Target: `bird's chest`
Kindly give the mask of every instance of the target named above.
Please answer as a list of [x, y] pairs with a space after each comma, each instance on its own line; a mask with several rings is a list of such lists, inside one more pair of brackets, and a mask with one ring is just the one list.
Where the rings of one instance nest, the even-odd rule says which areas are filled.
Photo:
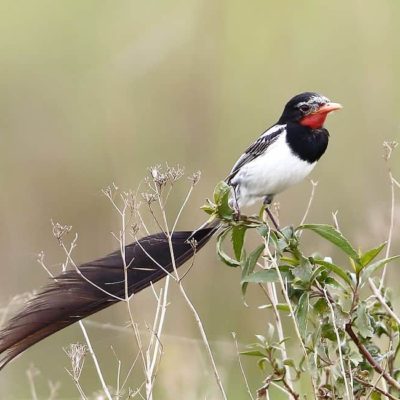
[[278, 193], [295, 184], [305, 178], [311, 171], [316, 164], [303, 160], [295, 154], [287, 143], [285, 135], [281, 135], [264, 153], [249, 163], [243, 168], [239, 177], [240, 182], [252, 195], [265, 195]]
[[311, 163], [315, 163], [323, 155], [327, 148], [329, 139], [329, 134], [327, 130], [323, 128], [319, 129], [310, 129], [297, 124], [287, 124], [286, 141], [289, 147], [294, 154], [302, 160]]

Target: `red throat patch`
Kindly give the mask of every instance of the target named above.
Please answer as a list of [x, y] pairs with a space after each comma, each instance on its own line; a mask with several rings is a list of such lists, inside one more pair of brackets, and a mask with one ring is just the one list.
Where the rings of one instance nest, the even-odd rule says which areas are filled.
[[319, 112], [305, 116], [299, 122], [301, 125], [306, 126], [313, 129], [317, 129], [322, 127], [324, 123], [328, 113], [326, 112]]

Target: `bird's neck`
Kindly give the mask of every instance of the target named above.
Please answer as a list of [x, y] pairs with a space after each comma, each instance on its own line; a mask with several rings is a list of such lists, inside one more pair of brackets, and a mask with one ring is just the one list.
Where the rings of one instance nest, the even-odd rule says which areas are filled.
[[313, 129], [309, 127], [303, 126], [297, 123], [287, 123], [287, 133], [286, 138], [287, 142], [294, 154], [295, 154], [303, 160], [312, 163], [316, 162], [324, 153], [327, 147], [329, 139], [329, 132], [324, 128]]

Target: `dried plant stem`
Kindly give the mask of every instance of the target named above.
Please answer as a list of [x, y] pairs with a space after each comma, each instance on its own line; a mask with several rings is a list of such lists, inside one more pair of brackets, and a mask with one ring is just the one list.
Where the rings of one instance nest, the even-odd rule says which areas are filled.
[[[165, 319], [168, 300], [168, 293], [170, 281], [170, 277], [167, 275], [163, 290], [161, 290], [160, 294], [157, 298], [157, 309], [153, 325], [153, 330], [147, 354], [147, 369], [146, 392], [148, 395], [148, 400], [152, 399], [152, 391], [155, 379], [158, 356], [161, 351], [161, 343], [160, 339], [161, 337]], [[150, 356], [150, 349], [152, 349], [152, 353]]]
[[[208, 355], [210, 360], [215, 378], [223, 399], [228, 400], [220, 378], [209, 342], [200, 317], [196, 309], [187, 294], [179, 277], [176, 265], [173, 246], [172, 239], [172, 231], [170, 231], [167, 220], [165, 206], [161, 199], [161, 194], [157, 190], [159, 204], [163, 220], [165, 232], [167, 237], [174, 273], [180, 290], [185, 300], [192, 312], [196, 321]], [[173, 226], [174, 230], [183, 209], [186, 205], [192, 192], [195, 183], [192, 183], [191, 187], [179, 211]]]
[[[301, 335], [296, 319], [293, 307], [292, 306], [287, 289], [280, 270], [276, 258], [272, 254], [268, 246], [269, 238], [264, 238], [265, 242], [265, 248], [269, 257], [271, 261], [272, 267], [274, 267], [277, 273], [281, 287], [283, 295], [284, 295], [285, 301], [289, 308], [291, 318], [295, 329], [296, 335], [301, 345], [304, 356], [308, 366], [310, 366], [308, 355], [305, 345], [302, 339]], [[312, 373], [311, 375], [311, 382], [313, 389], [315, 395], [317, 386]]]
[[[376, 391], [388, 398], [388, 399], [393, 400], [398, 400], [398, 397], [395, 397], [388, 392], [376, 386], [357, 377], [354, 377], [354, 380], [359, 383], [368, 388], [371, 388], [371, 391]], [[369, 398], [369, 397], [370, 396], [366, 397]]]
[[56, 399], [58, 396], [58, 391], [60, 387], [61, 386], [59, 382], [54, 383], [50, 381], [49, 380], [49, 385], [50, 393], [48, 398], [46, 399], [49, 400], [56, 400]]
[[[85, 328], [81, 320], [78, 322], [84, 337], [95, 366], [97, 374], [99, 378], [102, 387], [107, 399], [112, 400], [112, 398], [108, 388], [106, 384], [99, 364], [97, 358], [90, 341], [89, 337]], [[69, 262], [73, 265], [75, 269], [79, 271], [79, 270], [72, 258], [71, 254], [76, 245], [78, 235], [76, 234], [74, 239], [71, 243], [69, 249], [67, 249], [64, 243], [60, 241], [61, 246], [66, 254], [67, 259], [62, 266], [62, 270], [65, 271], [67, 266]], [[46, 266], [43, 260], [43, 257], [39, 257], [38, 261], [48, 274], [54, 279], [55, 277], [51, 272]], [[77, 385], [78, 390], [82, 396], [85, 396], [79, 385]]]
[[369, 278], [368, 281], [370, 287], [374, 295], [378, 300], [382, 306], [386, 311], [396, 322], [400, 327], [400, 319], [389, 306], [383, 297], [371, 278]]
[[381, 374], [388, 384], [394, 388], [400, 391], [400, 383], [393, 378], [381, 367], [379, 363], [377, 363], [369, 352], [361, 342], [358, 337], [353, 330], [351, 324], [346, 324], [345, 330], [353, 341], [357, 347], [360, 352], [374, 369], [377, 373]]
[[236, 333], [232, 331], [232, 335], [234, 342], [239, 365], [245, 384], [247, 392], [249, 396], [252, 400], [254, 400], [254, 398], [250, 389], [250, 388], [241, 360], [238, 344], [236, 337]]
[[[281, 347], [281, 353], [284, 360], [288, 359], [288, 356], [284, 339], [285, 338], [283, 328], [282, 322], [279, 311], [277, 308], [278, 300], [276, 289], [276, 285], [273, 283], [267, 283], [266, 286], [267, 297], [271, 303], [275, 318], [277, 330], [278, 334], [279, 342], [281, 342], [280, 349]], [[289, 366], [285, 366], [286, 372], [286, 376], [288, 381], [292, 383], [291, 371]]]
[[[318, 181], [309, 180], [312, 186], [310, 195], [306, 210], [304, 214], [300, 223], [300, 225], [303, 225], [305, 222], [310, 211], [313, 201], [315, 194], [316, 188], [318, 184]], [[299, 233], [299, 237], [302, 233], [302, 232], [301, 230]]]
[[[281, 344], [281, 353], [284, 360], [288, 358], [286, 347], [284, 340], [284, 334], [282, 322], [277, 306], [278, 302], [278, 298], [275, 284], [268, 282], [266, 285], [266, 290], [265, 292], [272, 306], [275, 318], [278, 335], [279, 340]], [[264, 268], [268, 269], [269, 267], [267, 259], [268, 256], [272, 258], [268, 245], [269, 239], [264, 238], [264, 247], [265, 245], [264, 254]], [[289, 366], [285, 366], [286, 376], [290, 383], [292, 384], [291, 372]], [[260, 286], [265, 289], [263, 285]]]
[[193, 183], [190, 187], [188, 192], [179, 210], [174, 223], [171, 231], [171, 235], [173, 234], [176, 228], [178, 222], [184, 209], [186, 206], [193, 191], [194, 187]]
[[219, 375], [211, 348], [201, 320], [199, 314], [187, 295], [185, 290], [182, 284], [182, 281], [179, 281], [178, 285], [182, 294], [193, 314], [197, 324], [209, 357], [212, 367], [215, 378], [221, 393], [223, 400], [227, 400], [227, 396], [223, 387], [221, 379]]
[[29, 369], [26, 372], [27, 375], [30, 388], [31, 396], [32, 396], [32, 400], [38, 400], [37, 391], [36, 393], [36, 388], [34, 380], [35, 372], [35, 368], [31, 365]]
[[96, 370], [98, 376], [101, 383], [101, 385], [106, 396], [108, 400], [112, 400], [112, 397], [108, 388], [105, 382], [100, 366], [98, 362], [97, 357], [92, 347], [90, 339], [84, 326], [82, 321], [81, 320], [78, 322], [81, 329], [90, 354], [93, 360]]
[[[395, 184], [398, 183], [394, 178], [391, 171], [389, 169], [390, 186], [391, 192], [391, 196], [390, 219], [390, 223], [389, 227], [387, 243], [386, 248], [386, 252], [385, 257], [388, 258], [390, 254], [391, 247], [393, 234], [394, 223], [395, 209]], [[379, 288], [379, 290], [381, 290], [384, 284], [385, 278], [386, 277], [387, 265], [384, 265], [382, 273]]]
[[[323, 290], [324, 296], [330, 309], [333, 327], [335, 332], [338, 349], [339, 355], [340, 367], [342, 372], [342, 376], [344, 381], [347, 397], [348, 400], [349, 400], [354, 396], [350, 396], [350, 392], [349, 384], [347, 380], [346, 372], [343, 359], [343, 354], [342, 354], [340, 337], [338, 328], [337, 327], [335, 320], [335, 316], [334, 309], [325, 289], [325, 287]], [[351, 393], [353, 393], [352, 389]]]

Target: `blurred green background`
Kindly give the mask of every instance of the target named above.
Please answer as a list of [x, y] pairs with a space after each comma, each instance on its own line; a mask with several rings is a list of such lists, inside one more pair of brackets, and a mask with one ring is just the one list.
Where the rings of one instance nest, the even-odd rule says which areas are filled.
[[[192, 229], [206, 218], [199, 208], [219, 180], [224, 178], [245, 147], [277, 120], [287, 99], [302, 91], [317, 91], [344, 105], [344, 110], [327, 118], [331, 139], [328, 151], [311, 176], [319, 183], [308, 222], [331, 223], [331, 212], [337, 210], [342, 231], [363, 249], [386, 240], [389, 223], [390, 191], [387, 167], [382, 158], [382, 141], [400, 138], [400, 2], [392, 0], [320, 1], [155, 1], [28, 1], [2, 0], [0, 4], [0, 220], [1, 282], [0, 303], [5, 306], [14, 295], [38, 288], [48, 279], [36, 260], [36, 254], [44, 249], [47, 262], [55, 272], [64, 255], [51, 234], [50, 219], [71, 225], [80, 236], [74, 259], [83, 261], [98, 257], [117, 247], [109, 232], [117, 226], [118, 218], [99, 191], [112, 182], [124, 189], [136, 189], [151, 165], [166, 162], [185, 166], [187, 173], [202, 170], [201, 180], [178, 227]], [[230, 400], [247, 398], [230, 332], [237, 331], [239, 343], [252, 342], [255, 333], [264, 333], [268, 319], [265, 311], [256, 308], [264, 301], [256, 289], [251, 290], [246, 308], [241, 299], [238, 272], [218, 263], [213, 242], [200, 255], [185, 284], [204, 321]], [[220, 398], [193, 317], [178, 291], [173, 286], [166, 320], [164, 354], [155, 390], [157, 399], [215, 399]], [[32, 398], [25, 371], [32, 362], [42, 373], [36, 377], [39, 398], [48, 398], [47, 380], [60, 382], [59, 398], [79, 398], [76, 389], [64, 368], [70, 365], [61, 347], [84, 339], [75, 325], [34, 347], [0, 373], [0, 399]], [[131, 335], [87, 326], [108, 382], [115, 386], [117, 363], [110, 344], [121, 359], [125, 374], [137, 352]], [[311, 185], [307, 181], [279, 196], [282, 225], [299, 223], [308, 202]], [[152, 321], [155, 303], [152, 294], [144, 291], [134, 301], [135, 316], [143, 329]], [[92, 319], [123, 325], [127, 320], [125, 306], [115, 306]], [[100, 388], [89, 357], [80, 382], [88, 395]], [[243, 360], [253, 392], [263, 379], [253, 360]], [[174, 214], [187, 189], [182, 184], [176, 191], [170, 215]], [[400, 154], [394, 154], [390, 163], [395, 176], [400, 177]], [[304, 248], [314, 250], [319, 240], [304, 234]], [[397, 212], [393, 252], [400, 251]], [[139, 372], [132, 377], [132, 387], [140, 383]], [[326, 246], [319, 251], [331, 252]]]

